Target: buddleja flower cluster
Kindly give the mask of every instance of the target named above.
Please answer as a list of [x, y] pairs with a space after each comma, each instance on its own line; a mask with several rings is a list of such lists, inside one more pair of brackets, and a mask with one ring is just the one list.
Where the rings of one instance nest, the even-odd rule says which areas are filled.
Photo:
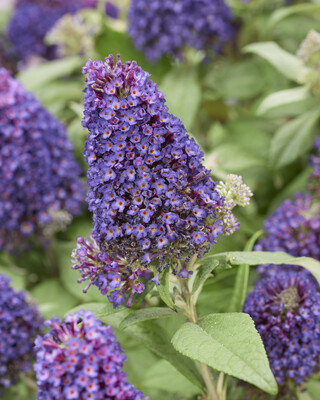
[[136, 47], [144, 51], [147, 58], [151, 60], [157, 60], [164, 54], [169, 54], [175, 57], [181, 57], [185, 46], [189, 46], [199, 50], [207, 50], [217, 52], [221, 51], [222, 46], [233, 36], [232, 15], [230, 10], [223, 0], [178, 0], [174, 2], [170, 0], [158, 0], [150, 2], [149, 0], [131, 0], [131, 4], [128, 12], [129, 34], [131, 36]]
[[244, 312], [249, 313], [253, 319], [265, 346], [270, 362], [271, 368], [278, 383], [286, 385], [290, 379], [299, 384], [303, 382], [315, 372], [319, 370], [320, 354], [320, 294], [317, 290], [317, 286], [307, 276], [287, 271], [286, 275], [281, 273], [278, 277], [268, 277], [261, 280], [247, 298], [244, 307]]
[[91, 284], [97, 285], [103, 294], [114, 288], [108, 298], [116, 306], [124, 302], [126, 293], [132, 290], [126, 306], [131, 304], [133, 293], [141, 293], [145, 290], [143, 279], [149, 279], [152, 269], [148, 266], [153, 260], [156, 268], [154, 283], [159, 283], [159, 273], [170, 265], [174, 274], [186, 277], [189, 273], [185, 266], [192, 255], [202, 256], [224, 231], [225, 225], [223, 219], [225, 211], [223, 198], [216, 189], [216, 184], [209, 176], [209, 171], [202, 164], [203, 154], [195, 141], [188, 136], [182, 122], [176, 117], [168, 113], [163, 94], [149, 78], [149, 74], [141, 69], [135, 62], [120, 63], [119, 55], [115, 65], [111, 54], [104, 61], [89, 61], [84, 69], [87, 85], [85, 92], [83, 126], [90, 130], [84, 153], [88, 166], [88, 185], [90, 189], [87, 199], [90, 209], [93, 213], [94, 226], [91, 240], [78, 239], [78, 245], [73, 254], [73, 267], [81, 272], [81, 281], [90, 279], [86, 291]]
[[56, 57], [56, 49], [53, 47], [48, 47], [44, 42], [45, 35], [62, 16], [67, 13], [74, 13], [83, 8], [96, 6], [97, 0], [52, 0], [48, 1], [32, 0], [18, 0], [15, 7], [13, 15], [9, 23], [7, 33], [8, 37], [14, 46], [21, 59], [25, 60], [29, 58], [33, 53], [49, 59]]
[[0, 353], [0, 392], [5, 388], [7, 388], [16, 382], [21, 372], [27, 372], [30, 368], [31, 361], [33, 354], [34, 341], [42, 328], [43, 322], [35, 306], [31, 306], [27, 303], [25, 294], [22, 292], [15, 292], [10, 286], [10, 280], [3, 275], [0, 275], [0, 308], [1, 312], [0, 325], [0, 334], [1, 338]]
[[[320, 214], [319, 203], [312, 202], [312, 197], [308, 194], [296, 194], [294, 201], [290, 199], [285, 200], [273, 214], [266, 220], [264, 225], [265, 237], [255, 246], [255, 250], [270, 251], [284, 251], [295, 257], [305, 256], [320, 259]], [[258, 272], [263, 276], [270, 275], [277, 276], [280, 272], [284, 272], [291, 268], [305, 274], [309, 274], [307, 271], [297, 266], [282, 266], [264, 265], [258, 267]]]
[[36, 340], [36, 347], [37, 357], [34, 367], [39, 388], [37, 400], [87, 400], [91, 399], [96, 400], [114, 399], [123, 400], [139, 400], [143, 399], [143, 394], [132, 386], [127, 380], [127, 374], [122, 371], [123, 364], [126, 360], [124, 353], [116, 339], [110, 326], [104, 326], [90, 311], [83, 311], [66, 317], [62, 323], [54, 318], [46, 323], [52, 330], [43, 337], [38, 336]]
[[16, 80], [11, 77], [8, 71], [2, 68], [0, 72], [0, 139], [1, 143], [0, 154], [0, 249], [13, 250], [18, 246], [22, 249], [27, 237], [34, 233], [41, 237], [44, 228], [61, 224], [63, 221], [68, 222], [71, 216], [79, 213], [84, 191], [79, 178], [81, 171], [73, 156], [71, 143], [68, 139], [64, 128], [49, 112], [45, 110], [32, 94], [26, 92], [22, 85]]

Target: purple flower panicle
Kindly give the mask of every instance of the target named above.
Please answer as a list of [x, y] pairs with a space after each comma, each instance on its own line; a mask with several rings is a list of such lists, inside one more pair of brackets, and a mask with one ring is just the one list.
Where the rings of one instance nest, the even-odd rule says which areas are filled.
[[[286, 199], [270, 217], [265, 220], [264, 229], [266, 236], [255, 246], [255, 250], [262, 251], [283, 251], [295, 257], [301, 257], [305, 256], [320, 259], [320, 212], [318, 203], [313, 203], [311, 195], [301, 193], [296, 195], [294, 200]], [[261, 276], [276, 276], [281, 272], [285, 272], [289, 270], [301, 271], [302, 274], [310, 275], [309, 272], [297, 266], [262, 265], [258, 267], [258, 271]]]
[[208, 170], [202, 165], [203, 153], [193, 139], [188, 136], [182, 122], [176, 117], [168, 113], [163, 94], [149, 78], [149, 74], [141, 69], [135, 62], [120, 63], [119, 55], [115, 65], [111, 54], [104, 61], [89, 61], [82, 72], [87, 75], [86, 80], [87, 86], [85, 90], [83, 126], [89, 130], [84, 153], [85, 159], [89, 166], [87, 181], [90, 190], [87, 199], [94, 222], [93, 235], [101, 252], [108, 254], [107, 258], [122, 266], [125, 259], [127, 282], [133, 275], [132, 282], [136, 282], [136, 271], [143, 271], [153, 261], [157, 262], [159, 272], [170, 264], [175, 272], [180, 269], [178, 260], [182, 262], [181, 269], [185, 266], [190, 257], [195, 254], [201, 256], [223, 231], [220, 209], [223, 205], [223, 199], [216, 190], [216, 183], [210, 178]]
[[232, 16], [231, 11], [226, 3], [222, 0], [178, 0], [173, 3], [171, 0], [158, 0], [150, 2], [149, 0], [131, 0], [131, 4], [128, 12], [129, 34], [131, 36], [136, 47], [144, 51], [147, 58], [151, 60], [157, 60], [164, 54], [168, 54], [179, 58], [182, 56], [184, 47], [189, 46], [199, 50], [210, 50], [216, 52], [220, 52], [223, 46], [232, 36], [234, 32], [232, 24]]
[[84, 193], [80, 180], [81, 169], [75, 160], [72, 153], [72, 144], [67, 138], [65, 127], [46, 110], [40, 104], [31, 93], [26, 92], [22, 85], [16, 80], [12, 78], [7, 70], [0, 68], [0, 221], [0, 249], [13, 250], [23, 248], [31, 234], [42, 236], [43, 229], [49, 225], [61, 224], [65, 218], [67, 223], [73, 215], [77, 215], [80, 211]]
[[96, 0], [52, 0], [48, 1], [30, 0], [18, 0], [15, 6], [13, 14], [8, 26], [7, 35], [15, 48], [21, 59], [25, 60], [33, 54], [41, 55], [43, 57], [50, 59], [56, 57], [56, 52], [54, 47], [47, 46], [44, 42], [45, 35], [65, 13], [74, 13], [83, 8], [96, 6]]
[[81, 400], [103, 400], [107, 399], [128, 400], [143, 400], [143, 394], [127, 381], [127, 374], [121, 370], [126, 358], [110, 326], [105, 326], [89, 311], [82, 311], [66, 317], [63, 322], [54, 318], [46, 323], [52, 330], [43, 337], [38, 336], [36, 340], [36, 348], [37, 357], [34, 367], [39, 388], [37, 398], [39, 400], [70, 400], [74, 399]]
[[267, 352], [272, 370], [278, 383], [285, 386], [292, 380], [298, 385], [309, 378], [314, 372], [319, 370], [320, 352], [320, 294], [317, 290], [317, 285], [305, 275], [287, 271], [284, 275], [266, 277], [259, 281], [256, 287], [248, 296], [244, 305], [244, 312], [250, 314], [262, 339]]
[[15, 292], [9, 284], [10, 280], [5, 275], [0, 275], [0, 335], [1, 339], [0, 350], [0, 390], [7, 388], [13, 384], [18, 380], [19, 373], [23, 372], [27, 372], [30, 368], [33, 355], [34, 340], [39, 333], [43, 325], [43, 321], [38, 312], [36, 307], [28, 304], [24, 292]]

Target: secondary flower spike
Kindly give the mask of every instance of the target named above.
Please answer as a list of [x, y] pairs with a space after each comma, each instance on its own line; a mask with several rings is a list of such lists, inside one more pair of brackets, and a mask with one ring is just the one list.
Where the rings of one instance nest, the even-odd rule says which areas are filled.
[[[310, 195], [301, 193], [296, 195], [294, 200], [286, 199], [270, 217], [266, 219], [264, 225], [265, 237], [255, 246], [255, 250], [262, 251], [283, 251], [295, 257], [312, 257], [316, 259], [320, 259], [320, 215], [319, 202], [314, 202]], [[262, 277], [267, 275], [276, 276], [281, 272], [285, 272], [289, 270], [299, 271], [306, 275], [311, 275], [308, 271], [297, 266], [260, 265], [257, 270]]]
[[3, 389], [6, 388], [17, 382], [20, 372], [27, 372], [30, 368], [33, 355], [34, 340], [39, 333], [43, 325], [43, 321], [38, 312], [36, 307], [29, 305], [26, 301], [25, 293], [21, 292], [15, 292], [10, 285], [10, 281], [5, 275], [0, 275], [0, 334], [1, 338], [0, 353], [0, 394]]
[[72, 145], [62, 124], [51, 115], [34, 97], [31, 93], [26, 92], [24, 88], [17, 80], [12, 78], [7, 70], [0, 68], [0, 213], [0, 249], [12, 250], [22, 250], [27, 244], [27, 238], [32, 234], [38, 235], [39, 239], [43, 238], [43, 233], [48, 234], [55, 228], [61, 228], [70, 221], [71, 217], [79, 213], [84, 196], [84, 189], [80, 181], [81, 170], [74, 158], [72, 152]]
[[56, 57], [56, 49], [52, 46], [48, 46], [43, 42], [46, 34], [62, 16], [68, 13], [74, 13], [83, 8], [88, 7], [92, 8], [96, 6], [97, 0], [47, 0], [43, 1], [35, 0], [17, 0], [12, 17], [9, 23], [7, 33], [8, 37], [14, 46], [21, 59], [25, 60], [33, 54], [36, 54], [49, 59]]
[[[143, 400], [143, 394], [128, 382], [126, 373], [122, 371], [123, 365], [126, 360], [125, 354], [118, 343], [110, 326], [103, 325], [91, 312], [82, 310], [78, 313], [66, 316], [63, 322], [54, 318], [45, 324], [52, 329], [44, 337], [38, 336], [36, 340], [36, 348], [37, 357], [34, 367], [39, 388], [36, 400], [107, 400]], [[150, 400], [147, 396], [144, 400]]]
[[250, 314], [262, 339], [267, 352], [271, 367], [277, 381], [284, 389], [288, 387], [290, 379], [299, 385], [308, 379], [314, 372], [319, 371], [320, 341], [320, 294], [317, 290], [317, 286], [306, 275], [302, 275], [295, 272], [289, 272], [274, 277], [267, 277], [258, 282], [257, 286], [248, 296], [244, 305], [244, 312]]
[[177, 0], [173, 2], [171, 0], [153, 1], [152, 3], [148, 0], [131, 0], [131, 4], [128, 12], [129, 34], [131, 36], [136, 47], [144, 51], [147, 58], [151, 60], [157, 60], [164, 54], [169, 54], [175, 57], [181, 57], [186, 46], [193, 47], [200, 50], [219, 52], [225, 43], [230, 40], [234, 32], [232, 21], [232, 14], [227, 4], [222, 0]]

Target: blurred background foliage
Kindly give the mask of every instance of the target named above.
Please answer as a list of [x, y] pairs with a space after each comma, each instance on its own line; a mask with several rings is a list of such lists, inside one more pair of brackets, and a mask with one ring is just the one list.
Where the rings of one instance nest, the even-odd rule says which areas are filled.
[[[117, 0], [116, 5], [120, 10], [119, 19], [108, 18], [104, 10], [104, 2], [100, 1], [96, 9], [81, 10], [78, 16], [87, 22], [92, 40], [84, 48], [78, 47], [80, 39], [70, 44], [69, 49], [57, 59], [49, 61], [35, 55], [26, 62], [9, 56], [10, 44], [6, 38], [7, 25], [14, 8], [14, 2], [1, 0], [0, 5], [0, 24], [1, 64], [10, 68], [27, 89], [33, 93], [49, 111], [66, 125], [69, 137], [73, 143], [75, 156], [85, 170], [82, 152], [87, 133], [81, 126], [84, 82], [81, 70], [88, 58], [103, 59], [109, 54], [121, 54], [122, 61], [133, 60], [150, 73], [165, 95], [170, 112], [178, 116], [205, 152], [205, 163], [216, 180], [224, 179], [228, 173], [242, 175], [245, 183], [249, 185], [254, 193], [251, 205], [237, 213], [242, 228], [230, 238], [220, 238], [210, 251], [215, 253], [243, 249], [249, 237], [263, 227], [263, 221], [284, 200], [298, 191], [304, 191], [309, 173], [309, 157], [314, 139], [319, 131], [319, 92], [316, 68], [296, 53], [311, 29], [320, 32], [320, 1], [296, 1], [289, 4], [279, 0], [227, 0], [234, 16], [235, 35], [220, 54], [211, 59], [191, 48], [185, 49], [184, 60], [176, 60], [166, 55], [155, 63], [149, 62], [141, 51], [136, 50], [127, 32], [126, 14], [129, 0]], [[91, 216], [84, 205], [83, 213], [73, 221], [66, 231], [58, 234], [53, 244], [45, 250], [38, 248], [36, 242], [31, 251], [18, 255], [0, 254], [0, 272], [8, 275], [17, 289], [28, 289], [44, 317], [61, 316], [74, 307], [92, 302], [99, 302], [103, 308], [109, 306], [96, 288], [91, 288], [87, 294], [82, 294], [78, 273], [70, 268], [70, 255], [75, 246], [76, 236], [88, 236], [92, 227]], [[120, 330], [115, 315], [103, 319], [114, 328], [129, 361], [126, 366], [130, 381], [152, 399], [195, 399], [199, 390], [175, 370], [173, 366], [153, 352], [149, 345]], [[198, 301], [199, 315], [227, 311], [232, 294], [236, 270], [216, 272], [216, 279], [207, 281]], [[27, 379], [6, 393], [4, 399], [33, 399], [35, 394]], [[157, 323], [171, 336], [181, 323], [180, 319], [168, 317]], [[48, 43], [62, 42], [75, 31], [77, 25], [74, 21], [61, 39], [53, 32], [47, 37]], [[319, 400], [320, 383], [312, 380], [308, 385], [308, 399]], [[243, 388], [233, 385], [230, 377], [230, 400], [244, 399]], [[155, 291], [150, 291], [143, 304], [162, 305]], [[256, 273], [252, 269], [248, 290], [252, 288]]]

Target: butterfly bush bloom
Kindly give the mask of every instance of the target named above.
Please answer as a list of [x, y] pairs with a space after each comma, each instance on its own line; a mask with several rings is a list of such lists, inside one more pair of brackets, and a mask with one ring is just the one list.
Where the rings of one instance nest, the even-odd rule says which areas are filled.
[[272, 370], [278, 383], [286, 386], [291, 379], [298, 385], [309, 378], [319, 368], [320, 352], [320, 295], [317, 291], [317, 285], [305, 275], [298, 274], [292, 271], [276, 276], [270, 276], [259, 281], [256, 287], [248, 296], [244, 305], [244, 312], [250, 314], [262, 339], [267, 352]]
[[195, 47], [198, 50], [210, 50], [215, 52], [219, 52], [223, 46], [233, 36], [232, 15], [230, 9], [223, 0], [178, 0], [174, 2], [170, 0], [158, 0], [150, 2], [149, 0], [131, 0], [131, 4], [128, 12], [129, 34], [131, 36], [136, 47], [144, 51], [147, 58], [151, 60], [157, 60], [164, 54], [169, 54], [175, 57], [181, 57], [185, 46]]
[[[301, 193], [296, 195], [294, 200], [288, 199], [283, 202], [279, 207], [270, 217], [266, 219], [264, 225], [265, 237], [255, 246], [255, 250], [262, 251], [284, 251], [295, 257], [306, 256], [320, 260], [320, 217], [319, 202], [313, 202], [310, 195]], [[301, 271], [304, 274], [309, 275], [309, 272], [297, 266], [287, 265], [275, 266], [277, 265], [262, 265], [258, 267], [258, 271], [261, 276], [271, 275], [276, 277], [279, 273], [291, 270]]]
[[21, 59], [26, 60], [33, 54], [37, 54], [43, 57], [50, 59], [56, 57], [56, 49], [53, 47], [48, 47], [44, 42], [44, 38], [46, 34], [63, 15], [69, 13], [74, 13], [83, 8], [88, 7], [92, 8], [96, 6], [96, 0], [47, 0], [43, 1], [35, 0], [18, 0], [15, 6], [13, 14], [8, 26], [7, 35], [15, 48]]
[[27, 372], [30, 368], [31, 361], [33, 354], [34, 341], [42, 328], [43, 321], [38, 312], [36, 307], [28, 304], [24, 292], [15, 292], [10, 285], [10, 279], [3, 275], [0, 275], [0, 334], [1, 338], [0, 349], [0, 392], [5, 388], [7, 388], [16, 382], [21, 372]]
[[38, 336], [36, 340], [36, 348], [37, 357], [34, 367], [39, 388], [36, 400], [87, 400], [91, 399], [96, 400], [114, 399], [121, 400], [143, 400], [143, 394], [127, 381], [127, 374], [121, 370], [126, 359], [125, 355], [110, 326], [103, 325], [91, 312], [82, 310], [75, 314], [66, 316], [63, 322], [54, 318], [45, 324], [52, 329], [44, 337]]
[[71, 143], [67, 138], [65, 127], [46, 110], [40, 104], [31, 93], [26, 92], [22, 85], [16, 80], [12, 78], [7, 70], [0, 68], [0, 223], [0, 249], [13, 250], [24, 247], [27, 243], [26, 239], [32, 234], [37, 234], [41, 239], [44, 230], [49, 230], [55, 227], [61, 227], [70, 221], [71, 216], [79, 214], [84, 195], [84, 189], [81, 184], [80, 177], [81, 170], [73, 156]]
[[91, 239], [78, 238], [77, 248], [73, 253], [73, 267], [81, 272], [81, 281], [90, 279], [86, 291], [91, 284], [97, 285], [103, 294], [114, 288], [108, 298], [117, 306], [125, 300], [124, 294], [131, 292], [126, 306], [131, 304], [133, 293], [142, 293], [144, 289], [144, 279], [148, 279], [152, 270], [148, 265], [154, 260], [157, 268], [153, 281], [158, 284], [159, 273], [170, 265], [174, 274], [185, 276], [187, 263], [192, 255], [202, 256], [223, 232], [224, 199], [216, 189], [216, 184], [209, 176], [210, 172], [202, 165], [203, 153], [193, 139], [189, 137], [182, 122], [176, 117], [168, 113], [163, 93], [157, 90], [157, 85], [149, 79], [150, 75], [133, 62], [121, 63], [119, 55], [115, 65], [111, 54], [104, 61], [89, 61], [84, 68], [87, 86], [85, 90], [83, 126], [90, 131], [85, 146], [84, 156], [89, 166], [87, 177], [90, 190], [87, 197], [89, 208], [93, 213], [94, 226]]

